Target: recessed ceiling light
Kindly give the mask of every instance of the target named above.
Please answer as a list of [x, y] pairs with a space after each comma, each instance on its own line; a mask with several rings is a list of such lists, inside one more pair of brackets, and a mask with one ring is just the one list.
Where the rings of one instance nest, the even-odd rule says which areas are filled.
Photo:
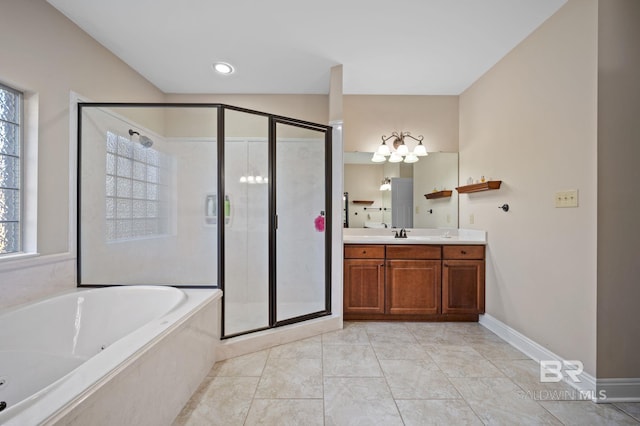
[[231, 74], [234, 72], [234, 68], [229, 64], [224, 62], [217, 62], [213, 64], [213, 66], [214, 70], [221, 74], [222, 74], [226, 75]]

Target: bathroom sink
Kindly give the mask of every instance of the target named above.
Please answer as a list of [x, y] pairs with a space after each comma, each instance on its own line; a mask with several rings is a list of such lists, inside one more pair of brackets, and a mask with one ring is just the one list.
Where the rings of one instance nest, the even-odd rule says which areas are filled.
[[448, 245], [473, 244], [486, 244], [486, 233], [483, 231], [467, 230], [431, 229], [428, 230], [418, 229], [407, 230], [407, 238], [395, 238], [394, 233], [396, 229], [384, 230], [345, 230], [343, 240], [345, 244], [425, 244]]
[[406, 238], [396, 238], [390, 231], [389, 234], [379, 235], [345, 235], [344, 240], [347, 243], [378, 244], [460, 244], [460, 239], [456, 236], [452, 236], [448, 234], [436, 235], [412, 235], [409, 233]]
[[351, 235], [344, 238], [350, 241], [361, 242], [371, 242], [369, 243], [380, 242], [384, 243], [393, 242], [401, 243], [404, 242], [419, 242], [438, 241], [442, 238], [438, 236], [415, 236], [409, 235], [405, 238], [397, 238], [391, 233], [388, 235]]

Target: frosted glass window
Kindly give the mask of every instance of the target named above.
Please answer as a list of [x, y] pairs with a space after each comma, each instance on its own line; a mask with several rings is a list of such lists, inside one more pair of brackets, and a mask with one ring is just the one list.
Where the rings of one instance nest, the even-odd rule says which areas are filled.
[[0, 255], [21, 252], [22, 230], [21, 229], [21, 135], [22, 93], [0, 84]]
[[168, 234], [169, 229], [168, 198], [169, 190], [168, 186], [171, 162], [160, 152], [152, 148], [145, 148], [135, 141], [131, 141], [128, 137], [107, 131], [106, 140], [107, 147], [106, 162], [106, 222], [105, 236], [107, 241], [127, 240]]

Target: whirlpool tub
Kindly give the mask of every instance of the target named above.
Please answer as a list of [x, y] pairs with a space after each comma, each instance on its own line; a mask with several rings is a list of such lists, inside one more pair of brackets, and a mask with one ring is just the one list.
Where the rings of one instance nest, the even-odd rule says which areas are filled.
[[7, 425], [45, 424], [118, 425], [170, 424], [204, 377], [215, 361], [215, 348], [219, 340], [219, 301], [222, 291], [209, 289], [180, 290], [172, 287], [156, 286], [119, 286], [74, 291], [0, 313], [0, 424]]

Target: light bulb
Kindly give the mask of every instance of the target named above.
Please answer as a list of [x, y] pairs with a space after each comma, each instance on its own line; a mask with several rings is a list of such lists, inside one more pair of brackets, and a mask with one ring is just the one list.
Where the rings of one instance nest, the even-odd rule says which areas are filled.
[[398, 154], [402, 156], [406, 156], [409, 152], [408, 146], [403, 143], [402, 144], [398, 146], [397, 150]]
[[420, 142], [414, 149], [413, 154], [419, 157], [422, 156], [427, 156], [428, 154], [426, 150], [426, 147]]
[[241, 176], [239, 181], [241, 182], [239, 183], [246, 183], [247, 181], [247, 177], [245, 176]]
[[374, 153], [371, 159], [372, 162], [377, 163], [381, 163], [386, 161], [386, 159], [384, 155], [381, 155], [376, 152], [377, 153]]
[[418, 157], [413, 153], [410, 153], [405, 157], [404, 162], [407, 163], [414, 163], [418, 161]]
[[403, 160], [402, 156], [399, 153], [395, 152], [393, 153], [392, 153], [389, 159], [389, 162], [394, 163], [402, 162]]
[[376, 152], [376, 154], [383, 156], [387, 156], [391, 155], [391, 154], [390, 150], [387, 144], [383, 142], [378, 148]]
[[223, 62], [218, 62], [212, 65], [215, 71], [221, 74], [226, 75], [231, 74], [234, 72], [234, 68], [230, 64]]

